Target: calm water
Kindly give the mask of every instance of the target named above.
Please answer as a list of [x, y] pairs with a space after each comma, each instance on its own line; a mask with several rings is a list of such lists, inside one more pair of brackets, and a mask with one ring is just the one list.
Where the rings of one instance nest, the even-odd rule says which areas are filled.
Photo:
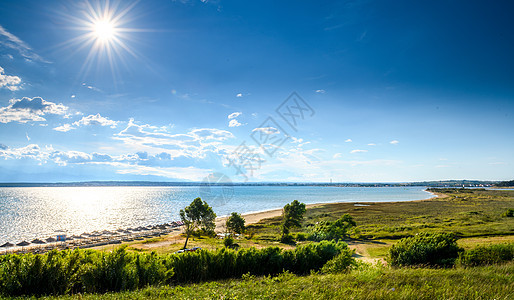
[[425, 192], [423, 187], [356, 188], [352, 187], [307, 187], [236, 186], [232, 187], [215, 187], [210, 189], [206, 187], [46, 187], [0, 188], [0, 243], [44, 238], [58, 234], [77, 234], [99, 230], [109, 230], [166, 223], [178, 219], [178, 211], [185, 207], [196, 197], [200, 196], [211, 205], [218, 216], [227, 215], [234, 211], [244, 213], [279, 208], [295, 199], [307, 204], [335, 202], [376, 202], [417, 200], [430, 198], [431, 194]]

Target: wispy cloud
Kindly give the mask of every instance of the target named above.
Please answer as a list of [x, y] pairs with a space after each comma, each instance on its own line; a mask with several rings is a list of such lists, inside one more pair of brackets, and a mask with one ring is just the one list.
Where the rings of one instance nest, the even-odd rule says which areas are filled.
[[393, 140], [389, 143], [395, 145], [399, 144], [399, 141], [397, 140]]
[[332, 156], [334, 157], [332, 158], [337, 159], [342, 157], [342, 153], [337, 153]]
[[67, 132], [71, 130], [75, 129], [75, 127], [73, 127], [69, 124], [65, 123], [67, 124], [64, 124], [60, 126], [53, 128], [53, 130], [63, 132]]
[[261, 132], [263, 134], [268, 135], [275, 134], [279, 134], [280, 132], [277, 128], [271, 127], [263, 127], [259, 128], [255, 128], [251, 131], [254, 132]]
[[77, 128], [83, 126], [109, 126], [110, 128], [114, 128], [118, 125], [119, 121], [109, 120], [111, 119], [101, 116], [99, 113], [95, 115], [89, 115], [83, 118], [78, 121], [76, 121], [71, 124], [64, 124], [60, 126], [52, 128], [57, 131], [66, 132]]
[[243, 97], [243, 94], [241, 93], [239, 93], [235, 95], [237, 96], [235, 97], [239, 98]]
[[7, 31], [4, 27], [0, 25], [0, 45], [17, 51], [20, 55], [29, 60], [34, 61], [38, 61], [48, 63], [50, 63], [34, 52], [32, 48], [26, 43], [11, 33]]
[[319, 89], [314, 92], [324, 94], [326, 91], [322, 89]]
[[119, 122], [120, 121], [115, 121], [108, 119], [110, 118], [102, 117], [99, 113], [95, 115], [91, 115], [84, 117], [80, 120], [73, 123], [73, 125], [78, 126], [88, 126], [92, 125], [103, 126], [108, 126], [112, 128], [116, 128], [116, 127]]
[[87, 83], [82, 83], [82, 86], [90, 90], [97, 92], [102, 92], [102, 90], [94, 86], [86, 84]]
[[233, 119], [241, 115], [243, 113], [241, 112], [234, 112], [228, 115], [228, 119]]
[[346, 139], [345, 142], [347, 143], [352, 142], [352, 139]]
[[374, 143], [369, 143], [366, 145], [371, 146], [376, 146], [376, 144]]
[[62, 104], [58, 104], [45, 100], [40, 97], [28, 98], [24, 97], [21, 99], [10, 99], [8, 107], [0, 107], [0, 123], [6, 123], [13, 122], [26, 123], [31, 121], [40, 122], [47, 120], [43, 117], [48, 114], [59, 115], [65, 115], [69, 108]]
[[349, 152], [352, 154], [359, 153], [365, 153], [369, 151], [367, 150], [356, 149]]
[[0, 88], [5, 88], [11, 91], [15, 91], [20, 89], [21, 80], [20, 77], [11, 75], [5, 75], [4, 70], [1, 66], [0, 68]]
[[230, 121], [228, 126], [231, 127], [238, 127], [243, 125], [243, 124], [239, 122], [235, 119], [234, 119], [230, 120]]

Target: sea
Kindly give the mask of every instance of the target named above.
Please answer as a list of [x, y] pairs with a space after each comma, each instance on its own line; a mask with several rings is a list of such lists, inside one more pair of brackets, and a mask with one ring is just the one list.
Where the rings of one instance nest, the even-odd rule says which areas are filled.
[[419, 200], [431, 198], [433, 195], [425, 191], [426, 187], [360, 187], [286, 186], [168, 186], [164, 187], [146, 186], [110, 186], [106, 187], [0, 187], [0, 245], [6, 242], [16, 243], [25, 240], [29, 241], [36, 238], [45, 238], [58, 235], [76, 235], [95, 231], [112, 230], [167, 223], [179, 219], [179, 211], [191, 203], [193, 199], [200, 197], [211, 205], [218, 217], [228, 215], [232, 212], [248, 213], [280, 208], [294, 200], [298, 200], [306, 204], [342, 202], [390, 202]]

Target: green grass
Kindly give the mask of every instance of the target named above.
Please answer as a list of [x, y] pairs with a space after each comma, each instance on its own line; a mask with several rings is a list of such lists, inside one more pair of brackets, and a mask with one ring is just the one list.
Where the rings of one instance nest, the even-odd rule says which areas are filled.
[[218, 281], [180, 286], [151, 287], [132, 292], [112, 293], [101, 295], [93, 295], [89, 294], [59, 297], [59, 299], [162, 299], [166, 298], [187, 299], [363, 299], [510, 299], [514, 291], [514, 262], [505, 265], [469, 268], [439, 269], [415, 269], [405, 268], [397, 269], [373, 266], [362, 267], [347, 274], [296, 276], [288, 273], [273, 277], [263, 277], [243, 276], [243, 279]]
[[[495, 236], [504, 235], [514, 235], [514, 218], [504, 217], [503, 215], [508, 208], [514, 207], [514, 191], [503, 191], [476, 189], [436, 189], [437, 192], [444, 193], [447, 197], [422, 201], [375, 203], [365, 203], [369, 206], [356, 206], [352, 203], [336, 203], [317, 206], [308, 209], [305, 218], [302, 231], [308, 232], [315, 223], [324, 220], [334, 221], [346, 213], [350, 214], [357, 223], [357, 227], [351, 237], [362, 240], [369, 239], [399, 239], [424, 231], [452, 232], [461, 237]], [[248, 228], [255, 233], [255, 239], [269, 240], [278, 239], [281, 216], [264, 220]]]

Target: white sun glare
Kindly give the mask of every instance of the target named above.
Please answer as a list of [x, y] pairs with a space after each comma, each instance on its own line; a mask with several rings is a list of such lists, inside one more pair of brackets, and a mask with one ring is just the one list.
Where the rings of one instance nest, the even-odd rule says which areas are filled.
[[75, 25], [69, 28], [82, 33], [74, 38], [58, 46], [63, 49], [70, 47], [76, 48], [73, 54], [81, 53], [84, 49], [87, 51], [86, 56], [79, 74], [85, 74], [90, 72], [92, 67], [96, 66], [98, 71], [104, 72], [105, 67], [110, 67], [113, 77], [119, 72], [117, 64], [120, 62], [124, 65], [128, 65], [129, 58], [126, 54], [135, 58], [139, 59], [139, 55], [130, 47], [129, 42], [134, 41], [134, 33], [141, 32], [140, 29], [126, 27], [134, 21], [133, 10], [138, 1], [125, 1], [119, 0], [107, 1], [87, 0], [81, 3], [80, 9], [76, 15], [63, 15]]
[[93, 31], [97, 38], [100, 40], [104, 41], [112, 39], [115, 35], [116, 33], [116, 29], [112, 23], [108, 20], [100, 20], [93, 24]]

